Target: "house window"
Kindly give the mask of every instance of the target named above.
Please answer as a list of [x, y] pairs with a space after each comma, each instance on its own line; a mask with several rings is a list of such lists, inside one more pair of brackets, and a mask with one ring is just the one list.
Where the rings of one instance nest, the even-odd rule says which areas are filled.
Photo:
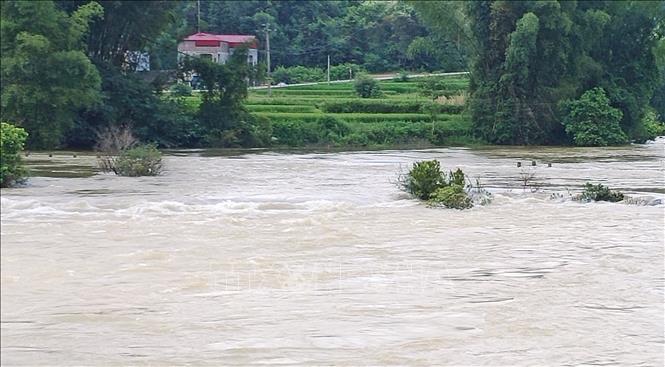
[[201, 54], [200, 56], [202, 59], [211, 60], [213, 59], [213, 55], [211, 54]]

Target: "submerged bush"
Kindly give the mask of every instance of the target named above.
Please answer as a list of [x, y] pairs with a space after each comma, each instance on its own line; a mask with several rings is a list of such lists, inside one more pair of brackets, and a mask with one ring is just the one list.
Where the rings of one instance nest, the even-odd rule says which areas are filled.
[[160, 174], [162, 169], [162, 160], [161, 153], [152, 143], [129, 149], [122, 152], [115, 162], [115, 169], [113, 170], [117, 175], [134, 177], [141, 176], [155, 176]]
[[407, 175], [405, 188], [408, 193], [421, 200], [429, 200], [433, 193], [438, 189], [446, 185], [444, 175], [440, 168], [440, 163], [436, 160], [429, 161], [415, 162], [412, 168]]
[[442, 205], [448, 208], [457, 209], [467, 209], [473, 207], [473, 202], [464, 189], [463, 185], [452, 184], [452, 185], [439, 188], [433, 193], [428, 202], [433, 206]]
[[134, 177], [141, 176], [152, 176], [159, 175], [162, 169], [161, 152], [157, 149], [156, 144], [136, 145], [138, 141], [134, 136], [130, 128], [126, 126], [114, 126], [98, 133], [98, 138], [97, 149], [102, 152], [98, 159], [98, 165], [103, 172], [112, 172], [117, 175]]
[[2, 121], [0, 133], [0, 187], [8, 187], [24, 181], [27, 172], [22, 163], [20, 154], [23, 148], [28, 135], [24, 129]]
[[600, 201], [617, 202], [621, 201], [625, 198], [622, 192], [616, 191], [611, 191], [610, 188], [601, 184], [594, 185], [590, 183], [585, 183], [584, 190], [579, 197], [580, 200], [585, 201]]
[[440, 163], [436, 160], [416, 162], [406, 176], [401, 178], [401, 182], [402, 188], [413, 196], [421, 200], [425, 201], [432, 206], [441, 206], [454, 209], [467, 209], [473, 207], [473, 201], [466, 191], [466, 179], [465, 175], [461, 169], [451, 172], [447, 175], [440, 170]]

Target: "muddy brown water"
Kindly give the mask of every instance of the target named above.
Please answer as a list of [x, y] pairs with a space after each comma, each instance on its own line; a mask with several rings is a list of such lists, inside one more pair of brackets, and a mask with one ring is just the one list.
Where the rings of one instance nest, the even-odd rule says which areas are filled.
[[[267, 152], [178, 151], [166, 156], [164, 176], [129, 179], [96, 173], [94, 155], [34, 154], [28, 158], [35, 176], [25, 188], [2, 189], [1, 224], [1, 360], [3, 365], [323, 365], [663, 365], [663, 332], [665, 139], [654, 143], [617, 148], [525, 148], [445, 149], [339, 152]], [[439, 159], [445, 168], [460, 167], [494, 193], [493, 203], [465, 211], [430, 209], [408, 198], [395, 187], [396, 174], [421, 159]], [[625, 191], [635, 203], [582, 203], [569, 199], [588, 180]], [[526, 169], [535, 172], [530, 188], [522, 188], [519, 177]]]

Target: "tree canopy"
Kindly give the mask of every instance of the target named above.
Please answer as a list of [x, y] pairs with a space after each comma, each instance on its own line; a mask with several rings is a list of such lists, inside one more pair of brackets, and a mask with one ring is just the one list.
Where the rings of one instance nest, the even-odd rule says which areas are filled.
[[52, 1], [14, 1], [2, 3], [1, 34], [1, 70], [2, 120], [12, 121], [25, 128], [29, 133], [28, 144], [34, 147], [53, 147], [58, 145], [64, 132], [73, 126], [75, 116], [79, 109], [92, 105], [100, 100], [100, 75], [85, 53], [83, 43], [90, 22], [102, 15], [103, 11], [98, 3], [91, 2], [79, 7], [69, 15], [56, 7]]
[[645, 138], [642, 121], [659, 81], [659, 74], [654, 53], [662, 37], [664, 6], [662, 2], [627, 1], [621, 2], [597, 1], [475, 1], [463, 3], [437, 2], [414, 2], [414, 7], [418, 8], [436, 31], [464, 35], [465, 47], [470, 51], [472, 76], [470, 106], [475, 131], [481, 137], [492, 143], [507, 144], [549, 144], [570, 141], [563, 128], [563, 115], [562, 102], [579, 98], [585, 92], [596, 87], [604, 88], [612, 106], [621, 110], [620, 126], [624, 133], [637, 141]]
[[[399, 69], [416, 69], [458, 71], [465, 69], [466, 60], [462, 51], [445, 37], [431, 32], [410, 4], [396, 1], [271, 1], [267, 0], [223, 1], [201, 0], [201, 31], [215, 33], [254, 34], [264, 43], [266, 24], [270, 29], [271, 57], [273, 66], [294, 66], [325, 67], [329, 54], [333, 64], [354, 63], [362, 66], [372, 72], [391, 71]], [[188, 9], [187, 26], [188, 32], [196, 32], [195, 8], [182, 5]], [[435, 44], [422, 41], [433, 39], [441, 41]]]

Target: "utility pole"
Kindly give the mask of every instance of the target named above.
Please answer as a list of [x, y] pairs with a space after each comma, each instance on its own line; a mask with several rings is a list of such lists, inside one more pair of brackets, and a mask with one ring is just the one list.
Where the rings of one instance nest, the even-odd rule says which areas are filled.
[[327, 60], [327, 81], [330, 85], [330, 56], [328, 53]]
[[200, 0], [197, 0], [197, 33], [200, 33]]
[[264, 27], [266, 39], [266, 56], [267, 66], [268, 92], [268, 96], [272, 96], [271, 83], [272, 82], [271, 77], [271, 69], [270, 48], [270, 44], [269, 33], [270, 31], [269, 24], [264, 24]]

